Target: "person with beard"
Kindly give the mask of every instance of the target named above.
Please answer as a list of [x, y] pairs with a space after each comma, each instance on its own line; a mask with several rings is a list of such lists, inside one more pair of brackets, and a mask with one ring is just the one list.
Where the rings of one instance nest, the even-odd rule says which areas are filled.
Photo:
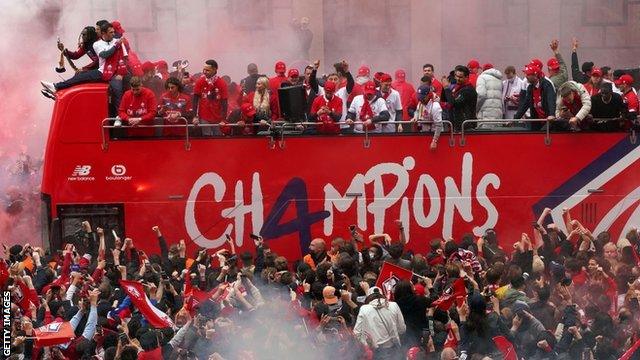
[[[218, 63], [211, 59], [204, 62], [203, 74], [195, 83], [193, 95], [193, 110], [195, 115], [191, 122], [195, 125], [201, 124], [216, 124], [225, 120], [228, 106], [228, 86], [218, 74]], [[202, 127], [201, 134], [205, 136], [221, 135], [219, 127]]]
[[[555, 91], [551, 82], [545, 78], [543, 72], [534, 66], [528, 65], [523, 70], [529, 84], [524, 94], [523, 98], [521, 94], [518, 110], [514, 116], [514, 119], [519, 119], [523, 117], [528, 109], [533, 119], [546, 119], [550, 121], [555, 120], [556, 98]], [[531, 130], [538, 130], [543, 128], [542, 123], [531, 123]]]
[[[380, 77], [380, 86], [379, 86], [381, 97], [385, 100], [390, 116], [390, 121], [397, 122], [401, 122], [403, 113], [400, 93], [391, 87], [392, 79], [389, 74], [383, 73]], [[382, 126], [382, 132], [387, 133], [403, 132], [402, 124], [398, 124], [399, 128], [397, 128], [395, 124], [386, 124]]]
[[[412, 120], [417, 123], [417, 129], [420, 131], [433, 131], [434, 135], [430, 147], [431, 150], [436, 150], [438, 140], [443, 127], [442, 124], [442, 109], [439, 103], [435, 100], [435, 96], [431, 86], [423, 85], [418, 88], [417, 96], [418, 104]], [[433, 123], [418, 123], [420, 121], [430, 121]]]
[[626, 106], [621, 95], [614, 92], [611, 83], [602, 81], [600, 85], [600, 90], [598, 94], [591, 97], [591, 115], [593, 116], [594, 120], [591, 126], [592, 129], [600, 131], [614, 131], [621, 128], [620, 123], [616, 121], [604, 121], [599, 119], [623, 119], [626, 114]]
[[362, 122], [354, 125], [354, 132], [364, 132], [366, 128], [370, 132], [381, 132], [381, 126], [375, 123], [382, 121], [389, 121], [390, 115], [385, 100], [377, 94], [376, 88], [374, 82], [370, 81], [364, 85], [364, 94], [356, 96], [350, 105], [347, 117], [347, 122], [350, 125], [357, 121]]
[[444, 92], [447, 103], [450, 105], [450, 114], [449, 118], [452, 122], [455, 131], [460, 131], [462, 128], [462, 123], [466, 120], [475, 119], [477, 97], [477, 93], [473, 84], [469, 80], [470, 72], [468, 68], [461, 65], [455, 67], [454, 73], [456, 82], [453, 89], [449, 88], [450, 83], [447, 77], [442, 77], [442, 84], [445, 88]]
[[324, 95], [318, 96], [314, 99], [309, 115], [309, 120], [311, 121], [318, 122], [317, 131], [322, 134], [338, 134], [340, 131], [340, 126], [336, 122], [340, 121], [342, 114], [342, 110], [343, 106], [342, 101], [339, 97], [335, 95], [336, 87], [336, 83], [332, 81], [326, 81], [324, 89]]
[[303, 261], [310, 266], [312, 270], [316, 270], [316, 268], [321, 262], [330, 261], [326, 250], [326, 246], [325, 239], [317, 238], [312, 240], [309, 247], [310, 253], [304, 256]]

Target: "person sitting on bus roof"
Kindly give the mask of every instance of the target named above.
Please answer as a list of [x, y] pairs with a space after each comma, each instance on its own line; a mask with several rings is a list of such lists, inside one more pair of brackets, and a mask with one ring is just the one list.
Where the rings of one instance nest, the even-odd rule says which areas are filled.
[[58, 42], [58, 49], [62, 51], [69, 60], [75, 60], [79, 59], [86, 54], [91, 60], [92, 62], [82, 67], [79, 71], [84, 71], [98, 69], [99, 59], [93, 48], [93, 44], [99, 39], [94, 26], [87, 26], [82, 30], [78, 45], [78, 49], [75, 51], [71, 51], [65, 47], [63, 43]]
[[[169, 77], [164, 85], [166, 90], [161, 96], [158, 108], [158, 115], [164, 117], [164, 125], [173, 125], [184, 124], [184, 121], [179, 118], [189, 119], [192, 115], [192, 106], [191, 97], [183, 92], [183, 86], [181, 81], [175, 77]], [[178, 127], [171, 127], [169, 128], [164, 128], [162, 134], [165, 136], [185, 136], [185, 129]]]
[[[140, 125], [153, 125], [156, 114], [157, 104], [155, 97], [152, 91], [142, 86], [140, 77], [133, 76], [130, 80], [129, 84], [131, 89], [125, 92], [120, 103], [118, 114], [120, 120], [130, 126], [134, 127]], [[151, 136], [154, 132], [146, 129], [129, 129], [128, 136]], [[117, 120], [115, 124], [118, 127], [120, 125]]]
[[[226, 119], [228, 103], [228, 90], [227, 85], [221, 77], [217, 75], [218, 69], [218, 63], [211, 59], [206, 61], [203, 70], [203, 76], [197, 79], [194, 87], [193, 96], [193, 103], [195, 116], [192, 121], [194, 125], [203, 124], [217, 124]], [[221, 135], [219, 127], [203, 127], [201, 131], [203, 136]]]

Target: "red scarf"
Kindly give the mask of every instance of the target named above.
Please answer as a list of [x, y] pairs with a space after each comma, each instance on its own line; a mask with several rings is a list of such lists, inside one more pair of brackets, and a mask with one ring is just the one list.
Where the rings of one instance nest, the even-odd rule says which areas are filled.
[[[366, 95], [363, 95], [364, 104], [363, 105], [360, 111], [360, 120], [364, 122], [367, 118], [367, 117], [372, 120], [374, 116], [374, 114], [370, 104], [366, 97]], [[367, 126], [367, 130], [373, 130], [375, 129], [375, 125], [373, 123]]]
[[582, 107], [582, 103], [579, 95], [577, 91], [573, 91], [573, 98], [574, 98], [573, 102], [569, 102], [565, 99], [563, 97], [562, 101], [564, 106], [575, 116], [579, 112]]
[[467, 83], [461, 84], [457, 84], [455, 85], [453, 90], [452, 91], [453, 96], [455, 97], [458, 92], [459, 91], [468, 86], [472, 86], [471, 85], [468, 81]]
[[[143, 74], [141, 64], [136, 54], [131, 50], [127, 40], [125, 38], [122, 43], [117, 48], [113, 55], [106, 59], [104, 66], [102, 77], [103, 81], [109, 81], [113, 76], [118, 75], [125, 76], [129, 70], [134, 76], [142, 76]], [[126, 57], [123, 49], [123, 45], [126, 49]]]

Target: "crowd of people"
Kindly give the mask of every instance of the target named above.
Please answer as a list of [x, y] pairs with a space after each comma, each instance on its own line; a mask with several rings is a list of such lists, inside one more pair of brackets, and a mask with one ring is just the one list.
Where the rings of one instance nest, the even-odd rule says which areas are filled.
[[593, 234], [565, 210], [562, 224], [549, 223], [550, 209], [545, 209], [536, 222], [510, 247], [500, 246], [506, 241], [492, 228], [479, 238], [467, 233], [456, 239], [431, 239], [428, 253], [415, 253], [406, 246], [403, 222], [394, 222], [399, 235], [373, 234], [364, 237], [353, 225], [347, 238], [313, 239], [303, 258], [288, 259], [273, 252], [266, 240], [254, 234], [252, 250], [237, 253], [233, 239], [216, 252], [198, 247], [189, 254], [184, 240], [169, 246], [158, 225], [150, 229], [149, 236], [157, 239], [157, 252], [147, 254], [130, 238], [120, 239], [116, 233], [82, 222], [82, 228], [64, 244], [64, 250], [47, 252], [28, 244], [4, 247], [4, 258], [0, 259], [0, 286], [11, 305], [2, 312], [10, 317], [10, 359], [286, 359], [309, 358], [364, 359], [601, 359], [631, 359], [640, 346], [640, 311], [639, 230], [631, 228], [624, 239], [612, 239], [608, 233]]
[[[61, 53], [70, 59], [77, 59], [86, 54], [92, 61], [68, 80], [56, 83], [42, 82], [44, 95], [55, 99], [56, 91], [85, 82], [109, 82], [111, 93], [111, 116], [118, 117], [115, 126], [175, 124], [207, 125], [192, 130], [194, 135], [213, 136], [251, 135], [270, 128], [278, 119], [296, 123], [295, 129], [305, 134], [348, 134], [368, 131], [388, 133], [421, 131], [434, 133], [432, 147], [436, 146], [444, 121], [450, 121], [454, 131], [460, 131], [465, 120], [501, 120], [494, 123], [482, 123], [480, 127], [511, 127], [522, 124], [526, 129], [537, 130], [547, 127], [561, 131], [618, 131], [637, 126], [636, 115], [639, 109], [632, 70], [614, 70], [609, 66], [595, 66], [593, 62], [585, 62], [579, 67], [576, 38], [572, 42], [570, 71], [559, 50], [559, 42], [555, 39], [549, 44], [553, 55], [545, 64], [539, 59], [533, 59], [522, 68], [523, 77], [519, 77], [515, 66], [507, 66], [502, 73], [490, 63], [482, 64], [476, 58], [456, 67], [439, 79], [432, 64], [423, 65], [423, 75], [414, 86], [402, 68], [393, 73], [375, 72], [366, 65], [359, 66], [354, 78], [347, 62], [341, 61], [333, 65], [334, 73], [318, 75], [320, 62], [316, 61], [302, 69], [288, 68], [283, 61], [276, 62], [273, 75], [260, 74], [257, 65], [252, 63], [247, 66], [247, 77], [238, 82], [220, 74], [216, 60], [206, 60], [201, 71], [192, 75], [186, 69], [188, 61], [176, 60], [170, 69], [166, 60], [141, 62], [129, 46], [120, 23], [102, 20], [83, 29], [78, 49], [72, 52], [59, 42]], [[176, 128], [146, 132], [150, 136], [176, 135]], [[282, 89], [298, 88], [299, 95], [283, 103], [280, 98], [290, 94]], [[303, 109], [297, 113], [288, 107]], [[535, 119], [523, 123], [517, 119]], [[145, 134], [138, 128], [136, 135]]]

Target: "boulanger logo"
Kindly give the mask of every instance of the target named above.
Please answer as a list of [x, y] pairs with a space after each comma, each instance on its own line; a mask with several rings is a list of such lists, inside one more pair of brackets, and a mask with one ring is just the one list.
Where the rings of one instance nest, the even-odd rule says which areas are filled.
[[110, 169], [112, 175], [110, 176], [106, 176], [105, 179], [107, 181], [128, 181], [132, 179], [132, 177], [130, 176], [126, 176], [127, 170], [125, 166], [121, 164], [114, 164]]
[[111, 173], [115, 176], [124, 176], [126, 173], [126, 167], [123, 165], [113, 165], [111, 168]]
[[68, 178], [69, 181], [94, 181], [96, 177], [90, 176], [92, 167], [91, 165], [76, 165], [71, 174]]

